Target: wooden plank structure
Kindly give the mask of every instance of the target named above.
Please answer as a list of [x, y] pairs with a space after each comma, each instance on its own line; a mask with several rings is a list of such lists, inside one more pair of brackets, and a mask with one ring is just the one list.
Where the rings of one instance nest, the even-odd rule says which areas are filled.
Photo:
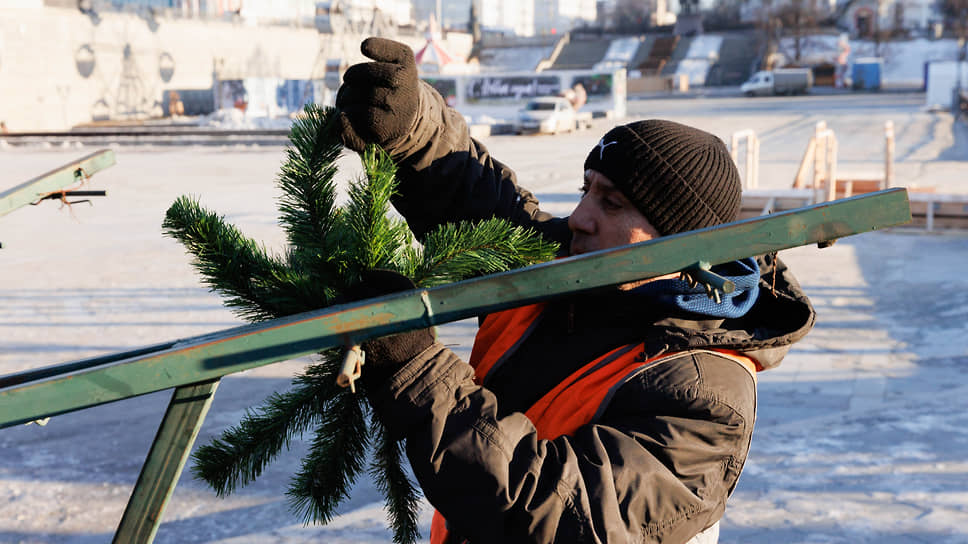
[[[948, 230], [968, 230], [968, 194], [946, 194], [920, 190], [909, 190], [909, 196], [912, 221], [899, 227], [905, 228], [922, 229], [929, 231]], [[744, 192], [740, 216], [741, 220], [772, 213], [790, 210], [815, 203], [816, 193], [810, 189], [760, 189]], [[845, 184], [844, 194], [838, 191], [838, 196], [843, 194], [856, 195], [866, 194], [877, 190], [875, 184], [859, 182], [855, 184]]]
[[760, 143], [755, 133], [752, 129], [746, 129], [733, 133], [730, 147], [731, 157], [738, 167], [740, 166], [739, 153], [741, 146], [744, 152], [743, 189], [758, 189], [759, 159]]
[[[791, 189], [759, 189], [756, 184], [744, 183], [744, 192], [740, 218], [746, 218], [799, 208], [821, 202], [850, 197], [884, 190], [895, 185], [895, 135], [893, 121], [886, 121], [884, 128], [885, 140], [883, 177], [873, 178], [838, 177], [837, 166], [838, 143], [834, 132], [823, 120], [816, 124], [814, 133], [802, 158]], [[931, 188], [909, 189], [912, 221], [904, 226], [931, 231], [945, 229], [968, 229], [968, 194], [947, 194], [937, 193]], [[740, 138], [751, 138], [745, 133], [753, 131], [740, 131], [733, 134], [732, 157], [739, 166], [738, 155]], [[751, 159], [749, 153], [750, 143], [746, 145], [746, 172], [757, 171], [758, 154]], [[754, 148], [758, 153], [758, 141]]]
[[572, 257], [513, 271], [423, 290], [418, 289], [129, 351], [0, 377], [0, 428], [7, 427], [166, 389], [174, 389], [170, 404], [149, 452], [114, 539], [116, 543], [150, 543], [153, 539], [221, 376], [335, 347], [357, 345], [366, 339], [444, 323], [589, 290], [672, 273], [814, 243], [823, 247], [842, 237], [903, 223], [911, 219], [906, 190], [895, 189], [789, 211]]
[[923, 228], [929, 231], [944, 229], [968, 229], [968, 194], [945, 194], [919, 191], [910, 193], [912, 220], [910, 226], [917, 228]]

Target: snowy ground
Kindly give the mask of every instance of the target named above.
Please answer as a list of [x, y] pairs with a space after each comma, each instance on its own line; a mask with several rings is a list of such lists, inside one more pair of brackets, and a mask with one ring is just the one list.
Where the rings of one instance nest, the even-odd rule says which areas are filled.
[[[768, 543], [968, 543], [968, 302], [968, 236], [962, 233], [926, 234], [896, 231], [848, 238], [823, 251], [810, 246], [783, 252], [820, 312], [818, 326], [777, 369], [760, 375], [759, 421], [749, 462], [724, 519], [721, 542]], [[274, 179], [284, 151], [277, 147], [119, 147], [117, 165], [95, 176], [92, 187], [108, 189], [109, 197], [67, 211], [50, 202], [0, 217], [0, 299], [6, 303], [0, 321], [0, 374], [227, 328], [240, 322], [201, 286], [180, 246], [160, 234], [163, 212], [178, 195], [190, 193], [270, 248], [280, 249], [283, 237], [276, 224]], [[29, 426], [0, 430], [0, 543], [88, 543], [109, 542], [168, 399], [165, 392], [54, 418], [46, 427]], [[732, 129], [753, 128], [762, 136], [761, 186], [788, 187], [817, 119], [833, 124], [841, 141], [842, 170], [879, 168], [883, 120], [890, 118], [898, 125], [898, 181], [966, 193], [968, 144], [962, 127], [945, 114], [920, 111], [923, 96], [868, 95], [861, 97], [791, 100], [687, 99], [631, 103], [636, 116], [661, 116], [700, 126], [728, 139]], [[260, 481], [223, 500], [185, 473], [173, 497], [156, 543], [389, 543], [376, 490], [368, 481], [360, 484], [335, 520], [326, 527], [306, 527], [288, 512], [283, 493], [304, 444], [297, 442], [293, 453], [277, 461]], [[512, 166], [551, 212], [566, 214], [576, 201], [582, 160], [609, 124], [603, 120], [591, 131], [553, 137], [492, 137], [486, 142], [494, 155]], [[294, 360], [223, 379], [198, 442], [207, 441], [271, 391], [281, 389], [305, 362]], [[87, 153], [87, 149], [12, 148], [0, 152], [6, 187]], [[475, 327], [466, 321], [443, 328], [443, 336], [466, 356]], [[348, 175], [357, 163], [348, 157], [342, 171]], [[424, 509], [422, 528], [427, 536], [429, 510]]]

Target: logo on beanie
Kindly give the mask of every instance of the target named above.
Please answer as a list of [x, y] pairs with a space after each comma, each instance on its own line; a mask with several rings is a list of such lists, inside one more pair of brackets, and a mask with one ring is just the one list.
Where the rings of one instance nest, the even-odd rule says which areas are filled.
[[598, 144], [598, 146], [600, 153], [600, 160], [603, 160], [603, 154], [606, 147], [610, 145], [616, 144], [618, 143], [617, 141], [613, 141], [606, 143], [603, 137]]

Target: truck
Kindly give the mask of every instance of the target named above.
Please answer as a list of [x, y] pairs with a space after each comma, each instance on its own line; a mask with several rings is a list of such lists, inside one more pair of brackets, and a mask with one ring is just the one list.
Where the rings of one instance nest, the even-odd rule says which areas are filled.
[[791, 95], [808, 93], [813, 85], [813, 76], [810, 68], [787, 68], [767, 71], [758, 71], [747, 81], [741, 85], [741, 91], [747, 96], [779, 95], [786, 94]]

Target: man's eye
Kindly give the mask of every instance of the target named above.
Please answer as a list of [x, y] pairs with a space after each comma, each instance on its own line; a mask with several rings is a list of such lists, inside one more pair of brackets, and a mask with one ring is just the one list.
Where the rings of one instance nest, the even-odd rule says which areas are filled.
[[584, 186], [579, 187], [579, 191], [582, 195], [583, 196], [587, 194], [589, 189], [588, 186], [582, 185]]
[[603, 207], [610, 210], [617, 210], [622, 208], [623, 204], [614, 200], [606, 198], [607, 199], [603, 199]]

